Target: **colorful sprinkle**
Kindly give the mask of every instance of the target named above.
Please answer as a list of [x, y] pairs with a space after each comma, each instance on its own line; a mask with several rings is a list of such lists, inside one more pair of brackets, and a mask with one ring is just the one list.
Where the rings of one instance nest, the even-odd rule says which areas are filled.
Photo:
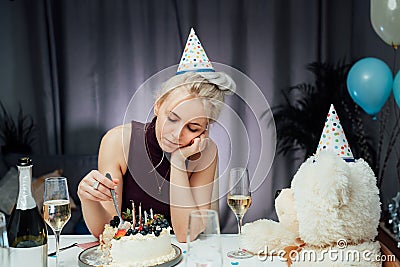
[[239, 266], [239, 262], [231, 262], [231, 265], [237, 266], [238, 264]]

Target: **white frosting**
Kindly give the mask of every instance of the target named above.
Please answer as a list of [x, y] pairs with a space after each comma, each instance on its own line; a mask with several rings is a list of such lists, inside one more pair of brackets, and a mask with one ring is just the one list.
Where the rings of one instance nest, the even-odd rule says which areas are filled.
[[100, 244], [98, 250], [102, 252], [102, 257], [101, 255], [102, 260], [105, 264], [109, 263], [111, 261], [110, 258], [111, 242], [113, 239], [113, 238], [117, 231], [117, 228], [114, 228], [112, 227], [108, 224], [106, 224], [103, 233], [99, 236]]
[[147, 266], [151, 266], [171, 260], [175, 257], [175, 251], [171, 244], [171, 237], [169, 233], [169, 229], [163, 229], [159, 236], [157, 237], [153, 234], [143, 235], [139, 233], [135, 235], [125, 236], [122, 237], [118, 240], [115, 239], [111, 240], [111, 248], [110, 255], [112, 259], [111, 266], [122, 266], [126, 267]]

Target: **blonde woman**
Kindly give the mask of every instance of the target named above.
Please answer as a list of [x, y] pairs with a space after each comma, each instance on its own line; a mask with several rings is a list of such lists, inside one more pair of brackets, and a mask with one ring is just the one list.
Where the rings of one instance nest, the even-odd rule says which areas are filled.
[[[131, 208], [131, 200], [137, 205], [141, 203], [142, 209], [147, 211], [151, 208], [158, 213], [164, 214], [171, 225], [179, 242], [185, 242], [188, 224], [188, 215], [191, 210], [210, 208], [212, 188], [218, 157], [217, 145], [208, 137], [208, 126], [216, 120], [223, 106], [224, 96], [235, 90], [235, 84], [229, 76], [221, 72], [212, 71], [188, 71], [173, 77], [166, 82], [158, 93], [154, 106], [154, 112], [155, 116], [151, 122], [144, 124], [133, 121], [128, 124], [118, 126], [108, 131], [102, 139], [99, 151], [98, 170], [93, 170], [83, 178], [78, 187], [78, 194], [82, 203], [83, 216], [89, 229], [94, 236], [98, 236], [104, 230], [104, 224], [109, 222], [115, 214], [115, 209], [111, 200], [110, 189], [115, 189], [118, 196], [118, 203], [122, 211]], [[106, 178], [105, 173], [111, 173], [113, 182]]]

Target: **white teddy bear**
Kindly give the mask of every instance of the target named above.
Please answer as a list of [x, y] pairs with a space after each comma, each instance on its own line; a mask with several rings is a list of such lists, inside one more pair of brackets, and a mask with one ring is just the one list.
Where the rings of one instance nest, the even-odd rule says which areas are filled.
[[351, 162], [346, 162], [332, 151], [322, 151], [316, 156], [312, 156], [302, 164], [292, 180], [291, 189], [284, 189], [275, 202], [279, 223], [269, 220], [260, 220], [244, 225], [242, 233], [242, 246], [247, 250], [257, 254], [263, 253], [279, 255], [290, 266], [381, 266], [380, 258], [380, 244], [375, 240], [381, 212], [379, 196], [379, 191], [376, 185], [376, 178], [371, 168], [362, 158]]

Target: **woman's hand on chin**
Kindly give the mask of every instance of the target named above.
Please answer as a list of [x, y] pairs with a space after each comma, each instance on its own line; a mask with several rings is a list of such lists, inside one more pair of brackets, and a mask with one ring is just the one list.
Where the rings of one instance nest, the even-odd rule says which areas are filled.
[[205, 133], [203, 133], [198, 137], [193, 139], [193, 141], [188, 145], [175, 150], [171, 154], [171, 163], [176, 164], [181, 164], [185, 162], [185, 160], [191, 156], [201, 152], [205, 150], [209, 144], [210, 140], [211, 141]]

